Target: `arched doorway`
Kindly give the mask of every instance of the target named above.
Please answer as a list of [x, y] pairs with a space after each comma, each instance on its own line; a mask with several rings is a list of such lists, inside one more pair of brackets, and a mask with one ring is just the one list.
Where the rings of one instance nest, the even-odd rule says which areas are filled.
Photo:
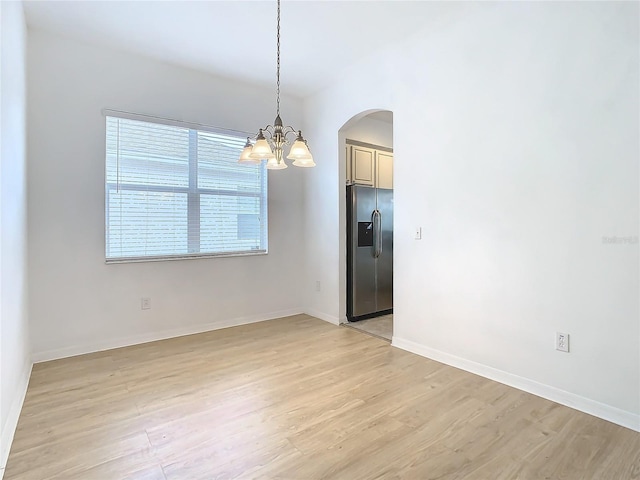
[[341, 150], [341, 167], [344, 190], [344, 207], [341, 212], [341, 242], [344, 247], [344, 269], [342, 273], [343, 311], [346, 325], [386, 339], [391, 341], [393, 325], [393, 113], [387, 110], [370, 110], [354, 116], [339, 130], [339, 143]]

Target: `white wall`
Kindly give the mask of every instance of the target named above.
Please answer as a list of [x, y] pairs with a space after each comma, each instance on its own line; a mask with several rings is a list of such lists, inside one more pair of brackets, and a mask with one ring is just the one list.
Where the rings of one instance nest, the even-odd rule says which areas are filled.
[[[631, 236], [637, 243], [639, 210], [638, 3], [560, 3], [504, 2], [496, 4], [474, 4], [463, 17], [441, 23], [352, 67], [341, 82], [305, 101], [306, 132], [313, 143], [318, 165], [314, 176], [306, 177], [307, 211], [316, 213], [319, 204], [324, 212], [306, 224], [308, 236], [306, 292], [308, 310], [330, 317], [343, 317], [345, 308], [339, 280], [343, 274], [344, 228], [340, 218], [343, 202], [337, 131], [354, 115], [372, 109], [388, 109], [394, 112], [395, 259], [394, 300], [394, 345], [470, 370], [640, 430], [640, 357], [638, 244], [604, 244], [603, 236]], [[555, 331], [571, 334], [571, 354], [554, 351]], [[423, 241], [413, 241], [414, 226], [423, 226]], [[328, 287], [319, 293], [312, 290], [316, 279]], [[313, 231], [324, 231], [322, 242], [309, 234]]]
[[352, 121], [344, 128], [340, 132], [345, 139], [354, 140], [378, 146], [382, 146], [388, 148], [393, 148], [393, 124], [387, 122], [374, 119], [369, 116]]
[[[301, 312], [301, 265], [303, 261], [301, 236], [290, 234], [301, 230], [303, 168], [269, 172], [269, 255], [263, 256], [104, 265], [104, 176], [105, 138], [103, 108], [147, 114], [250, 132], [272, 121], [275, 114], [275, 93], [133, 55], [64, 39], [41, 31], [29, 31], [29, 164], [29, 292], [34, 358], [38, 360], [285, 315]], [[301, 117], [301, 103], [285, 96], [282, 107], [286, 123], [299, 124]], [[140, 298], [151, 297], [152, 310], [141, 311]]]
[[0, 479], [3, 472], [29, 379], [31, 365], [29, 343], [27, 309], [27, 271], [26, 248], [27, 244], [26, 152], [26, 29], [21, 2], [4, 2], [0, 3], [1, 34], [0, 96], [1, 109], [0, 116], [0, 136], [1, 140], [0, 157], [0, 430]]

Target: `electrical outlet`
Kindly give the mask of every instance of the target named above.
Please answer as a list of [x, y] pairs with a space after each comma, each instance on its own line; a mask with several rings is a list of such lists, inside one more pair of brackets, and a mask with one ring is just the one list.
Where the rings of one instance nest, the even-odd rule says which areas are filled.
[[556, 332], [556, 350], [569, 353], [569, 334], [565, 333]]
[[421, 240], [422, 236], [422, 231], [421, 227], [415, 227], [414, 238], [416, 240]]
[[316, 292], [320, 292], [321, 290], [321, 283], [318, 279], [316, 282]]
[[141, 309], [143, 310], [147, 309], [151, 309], [151, 299], [148, 297], [142, 297], [141, 300]]

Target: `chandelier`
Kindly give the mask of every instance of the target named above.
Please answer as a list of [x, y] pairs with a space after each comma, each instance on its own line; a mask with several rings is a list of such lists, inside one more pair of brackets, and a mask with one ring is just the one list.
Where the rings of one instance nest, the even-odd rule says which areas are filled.
[[277, 0], [277, 113], [273, 124], [260, 129], [254, 139], [256, 143], [252, 143], [252, 138], [247, 136], [247, 141], [238, 161], [239, 163], [258, 164], [263, 160], [267, 160], [267, 169], [282, 169], [287, 168], [284, 158], [284, 147], [290, 145], [287, 135], [296, 135], [295, 139], [286, 158], [293, 161], [293, 166], [304, 167], [312, 167], [316, 165], [310, 152], [306, 141], [302, 135], [301, 131], [289, 126], [284, 126], [280, 114], [280, 0]]

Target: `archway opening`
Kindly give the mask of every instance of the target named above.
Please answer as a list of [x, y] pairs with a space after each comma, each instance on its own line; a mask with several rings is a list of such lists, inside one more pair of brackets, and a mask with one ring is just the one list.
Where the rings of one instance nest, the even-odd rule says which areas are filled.
[[352, 117], [339, 131], [341, 180], [344, 187], [341, 205], [341, 226], [340, 231], [343, 256], [341, 279], [341, 308], [344, 324], [391, 341], [393, 327], [393, 113], [387, 110], [369, 110]]

